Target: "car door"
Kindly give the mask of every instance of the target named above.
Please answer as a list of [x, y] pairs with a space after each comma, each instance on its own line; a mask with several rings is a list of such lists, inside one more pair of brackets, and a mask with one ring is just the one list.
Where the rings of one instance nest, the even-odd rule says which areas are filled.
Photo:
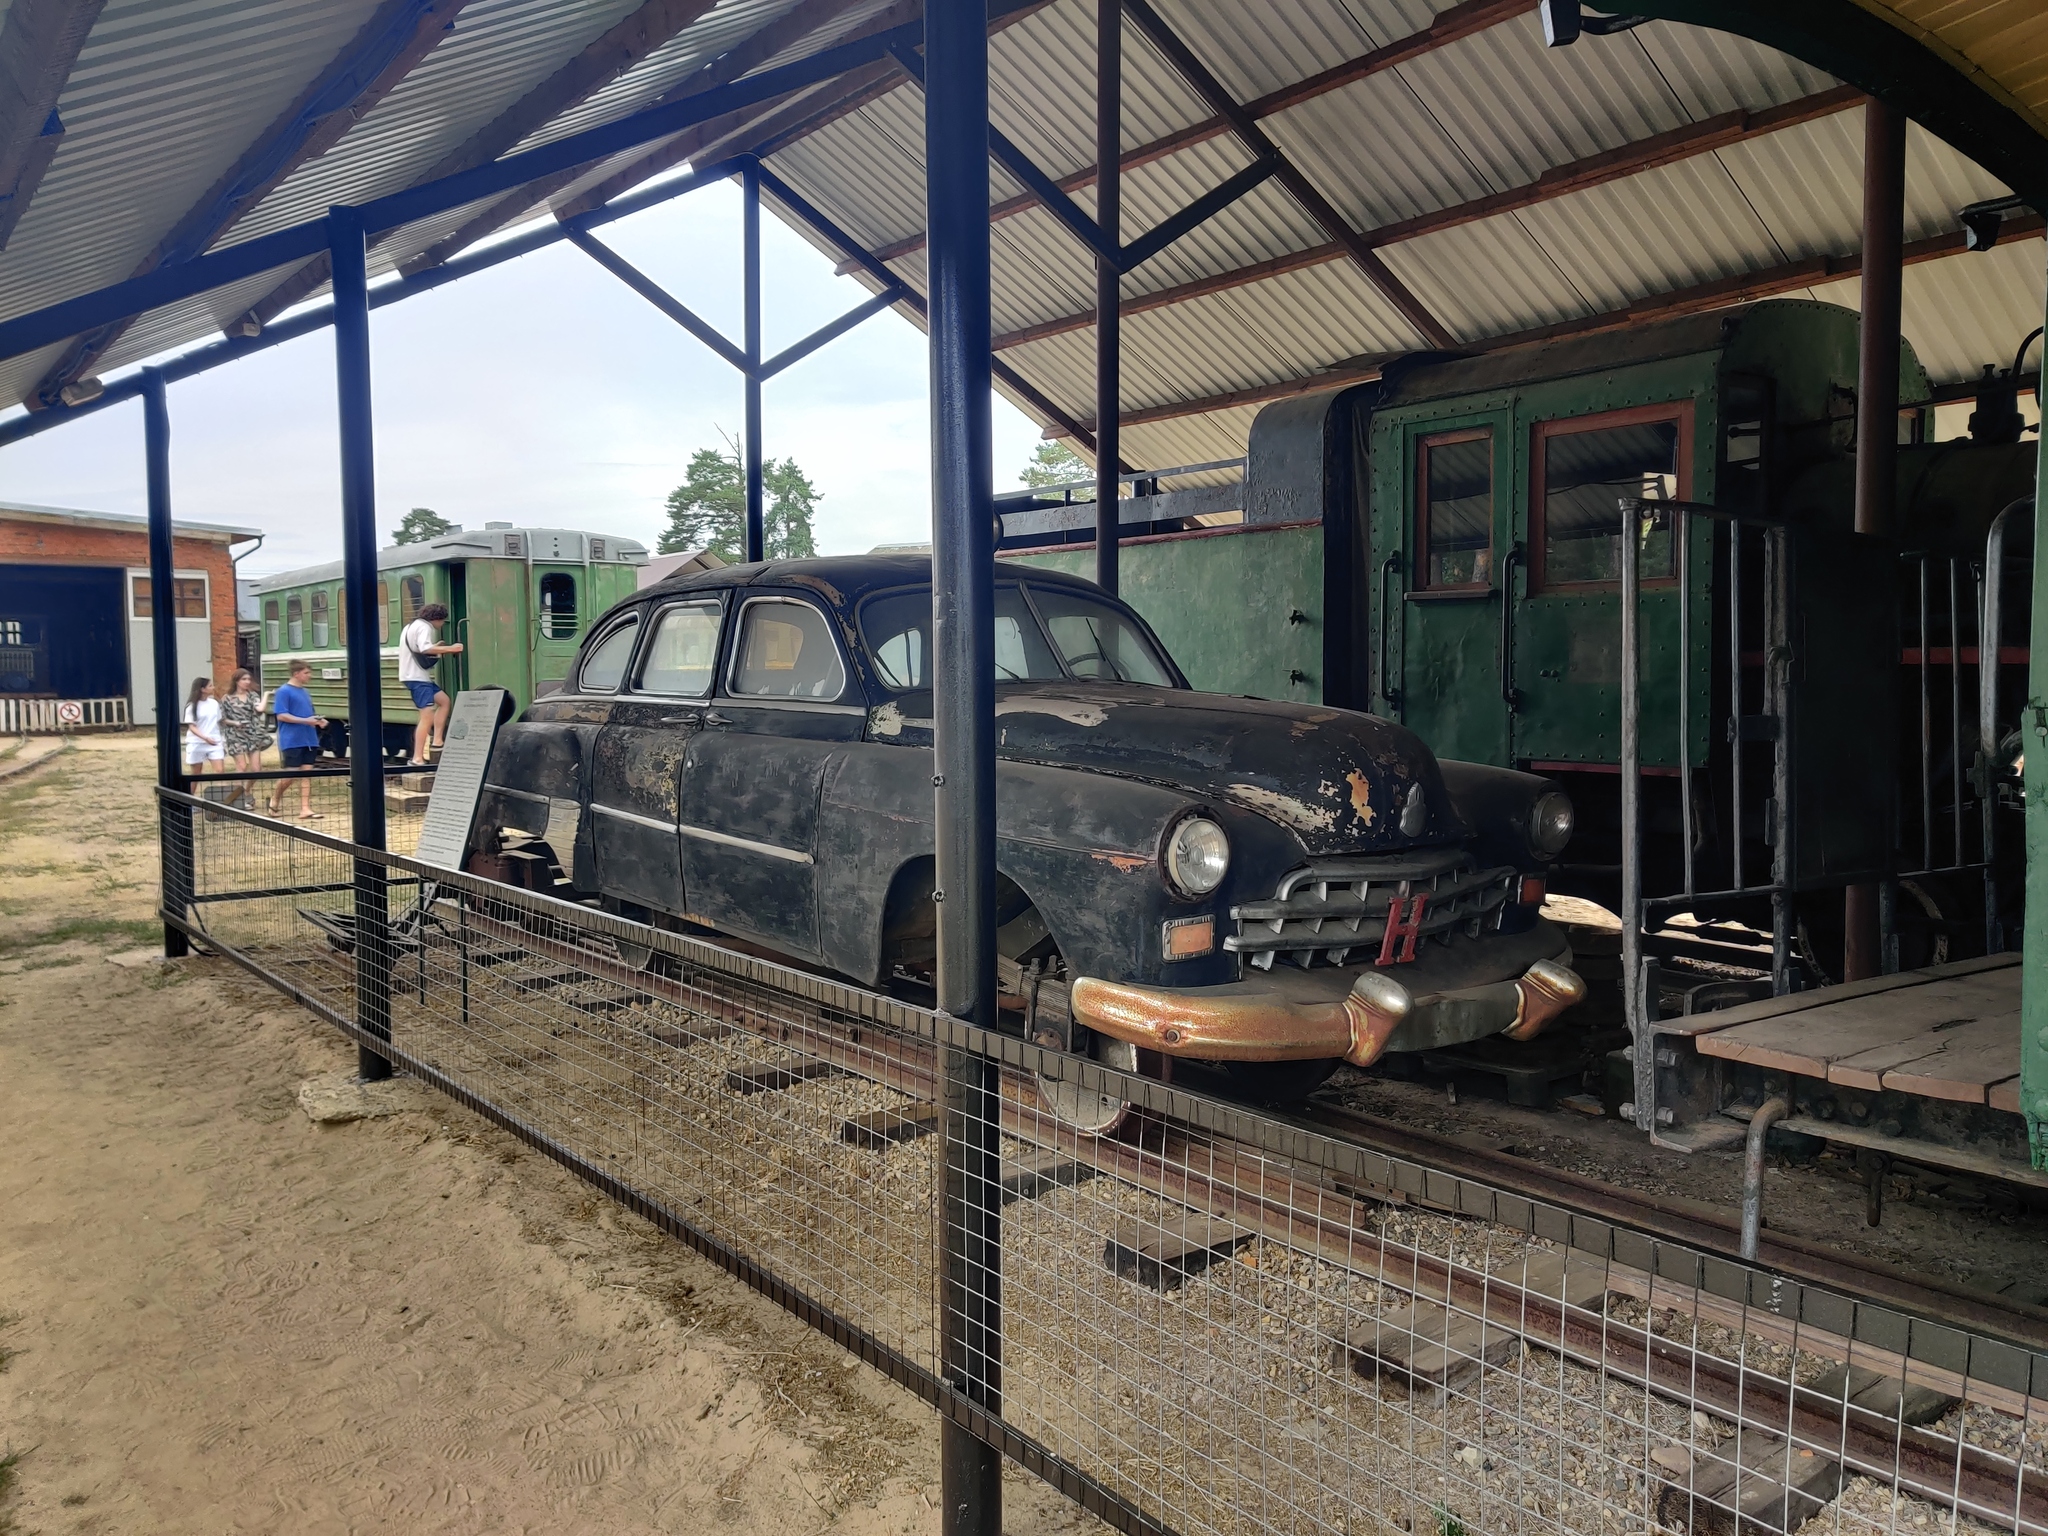
[[680, 790], [683, 873], [689, 915], [728, 932], [748, 936], [792, 954], [814, 958], [819, 952], [816, 868], [816, 833], [821, 786], [834, 758], [862, 736], [867, 712], [836, 635], [837, 625], [822, 607], [795, 593], [750, 595], [739, 608], [723, 684], [686, 752]]
[[627, 692], [627, 673], [643, 629], [644, 610], [636, 609], [609, 624], [586, 652], [565, 692], [610, 698], [603, 725], [592, 742], [588, 770], [590, 843], [600, 892], [608, 896], [654, 906], [665, 895], [672, 903], [681, 901], [674, 844], [674, 789], [650, 788], [640, 770], [638, 747], [646, 733], [637, 723], [639, 709]]

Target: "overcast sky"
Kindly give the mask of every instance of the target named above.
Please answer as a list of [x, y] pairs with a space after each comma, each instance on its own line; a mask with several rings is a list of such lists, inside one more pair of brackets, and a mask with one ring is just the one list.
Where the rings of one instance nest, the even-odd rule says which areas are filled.
[[[734, 370], [566, 242], [372, 314], [380, 543], [410, 506], [424, 505], [467, 527], [492, 519], [637, 537], [652, 549], [664, 521], [663, 503], [693, 452], [741, 429], [743, 392]], [[266, 545], [242, 564], [249, 575], [340, 557], [332, 343], [323, 331], [171, 387], [175, 515], [263, 529]], [[921, 331], [886, 312], [781, 373], [764, 388], [765, 451], [773, 459], [793, 456], [823, 493], [816, 525], [821, 552], [843, 553], [929, 538], [926, 342]], [[736, 185], [719, 183], [600, 231], [601, 238], [735, 340], [741, 339], [740, 198]], [[0, 501], [140, 513], [145, 510], [140, 402], [130, 402], [0, 450]], [[862, 288], [763, 210], [764, 349], [771, 354], [866, 297]], [[995, 488], [1013, 487], [1039, 436], [1036, 426], [998, 397], [994, 409]]]

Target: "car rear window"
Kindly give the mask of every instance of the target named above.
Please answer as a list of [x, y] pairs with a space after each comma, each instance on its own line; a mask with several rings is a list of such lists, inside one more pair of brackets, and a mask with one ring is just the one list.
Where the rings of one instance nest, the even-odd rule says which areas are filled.
[[639, 621], [636, 615], [611, 631], [595, 645], [585, 658], [578, 674], [580, 688], [586, 692], [614, 692], [622, 679], [637, 634]]
[[734, 695], [833, 700], [844, 690], [844, 670], [823, 613], [806, 602], [786, 599], [755, 599], [746, 605], [731, 690]]

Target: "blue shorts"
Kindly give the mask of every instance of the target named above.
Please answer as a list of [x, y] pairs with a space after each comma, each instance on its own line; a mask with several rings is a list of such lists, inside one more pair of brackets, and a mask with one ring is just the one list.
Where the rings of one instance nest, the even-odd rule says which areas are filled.
[[440, 690], [437, 682], [427, 681], [407, 680], [405, 684], [416, 707], [424, 711], [434, 706]]

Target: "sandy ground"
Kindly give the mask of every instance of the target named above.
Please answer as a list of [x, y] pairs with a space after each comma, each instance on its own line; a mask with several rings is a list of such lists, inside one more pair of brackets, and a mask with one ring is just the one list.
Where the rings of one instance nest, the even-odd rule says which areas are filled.
[[[295, 1104], [302, 1080], [353, 1066], [353, 1047], [222, 960], [148, 961], [155, 869], [148, 738], [88, 738], [41, 769], [0, 784], [0, 1191], [0, 1532], [663, 1532], [713, 1529], [878, 1536], [937, 1530], [937, 1422], [921, 1404], [511, 1138], [423, 1088], [392, 1118], [316, 1127]], [[1033, 1480], [1010, 1476], [1006, 1529], [1021, 1536], [1101, 1529]]]

